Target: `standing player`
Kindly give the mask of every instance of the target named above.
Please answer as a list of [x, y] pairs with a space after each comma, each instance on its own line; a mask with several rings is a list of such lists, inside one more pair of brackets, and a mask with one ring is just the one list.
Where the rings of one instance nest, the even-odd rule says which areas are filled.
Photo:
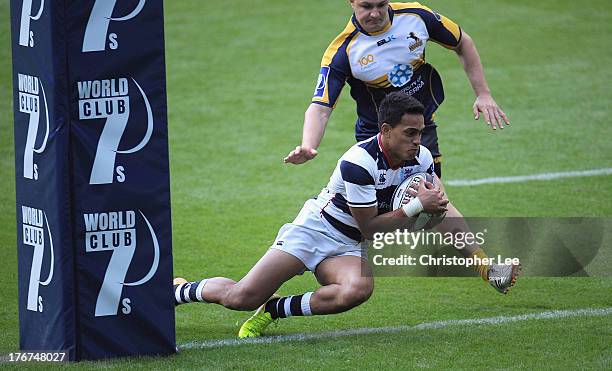
[[[415, 198], [401, 208], [389, 212], [393, 191], [402, 180], [414, 173], [421, 172], [433, 173], [433, 159], [429, 151], [419, 143], [424, 128], [423, 107], [417, 100], [401, 92], [395, 92], [385, 97], [380, 106], [380, 134], [353, 146], [340, 158], [328, 184], [315, 199], [308, 200], [294, 221], [282, 227], [270, 249], [239, 282], [223, 277], [217, 277], [191, 282], [177, 278], [174, 285], [175, 304], [198, 302], [216, 303], [234, 310], [251, 310], [261, 307], [240, 329], [239, 337], [258, 337], [268, 325], [277, 318], [330, 314], [346, 311], [366, 301], [373, 291], [373, 276], [361, 270], [368, 269], [362, 260], [361, 241], [371, 239], [375, 232], [390, 231], [400, 228], [411, 228], [417, 214], [424, 210], [433, 213], [447, 212], [447, 216], [456, 216], [456, 210], [445, 196], [443, 190], [421, 182]], [[315, 291], [288, 297], [271, 297], [283, 283], [306, 270], [312, 271], [322, 286]], [[481, 265], [473, 267], [499, 291], [505, 293], [514, 282], [516, 274], [516, 266]], [[461, 250], [465, 256], [487, 257], [477, 245]]]
[[482, 113], [486, 122], [492, 129], [501, 128], [510, 123], [505, 114], [498, 106], [492, 96], [484, 76], [482, 64], [474, 43], [470, 36], [451, 20], [418, 3], [391, 3], [387, 0], [349, 0], [354, 13], [345, 29], [335, 38], [323, 55], [320, 73], [312, 102], [305, 113], [302, 142], [283, 160], [287, 163], [300, 164], [315, 157], [331, 113], [346, 82], [351, 88], [351, 95], [356, 102], [358, 116], [355, 126], [357, 142], [378, 134], [377, 114], [381, 101], [388, 92], [399, 90], [406, 92], [418, 99], [425, 107], [425, 127], [421, 143], [433, 154], [436, 174], [441, 178], [441, 154], [439, 150], [434, 113], [444, 98], [441, 78], [433, 66], [425, 62], [425, 49], [427, 41], [433, 41], [456, 52], [476, 95], [473, 111], [476, 120]]

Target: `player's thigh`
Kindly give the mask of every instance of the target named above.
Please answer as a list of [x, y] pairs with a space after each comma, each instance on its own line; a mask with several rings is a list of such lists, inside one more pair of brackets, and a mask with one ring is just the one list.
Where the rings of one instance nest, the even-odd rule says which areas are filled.
[[269, 249], [266, 253], [236, 285], [234, 289], [235, 293], [246, 296], [267, 299], [285, 282], [303, 271], [305, 267], [303, 263], [297, 258], [290, 254], [276, 249]]
[[365, 260], [358, 256], [339, 256], [325, 259], [316, 267], [315, 275], [319, 283], [323, 286], [333, 284], [346, 285], [347, 287], [372, 292], [374, 284], [370, 268]]

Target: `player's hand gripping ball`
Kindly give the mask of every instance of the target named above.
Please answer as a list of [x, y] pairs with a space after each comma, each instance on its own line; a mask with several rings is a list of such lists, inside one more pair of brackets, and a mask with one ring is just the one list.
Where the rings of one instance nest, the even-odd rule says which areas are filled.
[[[416, 195], [418, 189], [421, 182], [424, 181], [434, 184], [435, 189], [439, 189], [439, 185], [435, 180], [433, 176], [427, 173], [417, 173], [410, 176], [397, 186], [392, 197], [392, 210], [396, 210], [411, 201]], [[430, 229], [437, 225], [444, 219], [446, 212], [435, 214], [423, 211], [415, 216], [417, 219], [414, 225], [414, 230]]]

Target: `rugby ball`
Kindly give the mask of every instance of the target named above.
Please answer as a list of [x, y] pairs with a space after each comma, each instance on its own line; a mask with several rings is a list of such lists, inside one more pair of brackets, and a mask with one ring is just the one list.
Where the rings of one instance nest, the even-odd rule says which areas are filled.
[[[433, 183], [437, 190], [439, 187], [433, 176], [427, 173], [415, 173], [407, 178], [397, 186], [393, 194], [391, 201], [392, 210], [397, 210], [414, 198], [409, 191], [409, 189], [417, 190], [422, 181]], [[438, 214], [434, 214], [423, 211], [416, 216], [417, 220], [414, 226], [414, 230], [426, 229], [430, 229], [440, 223], [444, 218], [445, 212]]]

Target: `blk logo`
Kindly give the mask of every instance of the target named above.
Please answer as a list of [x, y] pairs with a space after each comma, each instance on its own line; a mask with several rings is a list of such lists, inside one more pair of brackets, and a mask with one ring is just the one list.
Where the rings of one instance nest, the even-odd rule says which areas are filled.
[[132, 82], [140, 92], [147, 112], [147, 129], [141, 141], [134, 148], [119, 151], [118, 147], [129, 120], [130, 114], [129, 80], [124, 78], [102, 80], [82, 81], [77, 83], [79, 98], [79, 120], [106, 119], [97, 147], [90, 177], [90, 184], [112, 184], [114, 175], [118, 182], [126, 181], [125, 166], [115, 166], [116, 154], [130, 154], [141, 150], [150, 140], [154, 125], [152, 110], [148, 99], [145, 93], [138, 83], [132, 78]]
[[[29, 115], [29, 120], [26, 143], [25, 143], [23, 163], [23, 176], [28, 179], [38, 180], [38, 167], [34, 160], [34, 153], [40, 154], [45, 150], [49, 133], [49, 119], [47, 102], [44, 88], [42, 83], [37, 77], [18, 73], [18, 86], [19, 92], [18, 97], [19, 111]], [[36, 145], [41, 118], [41, 110], [43, 110], [46, 123], [46, 130], [43, 141], [37, 149]], [[44, 108], [41, 108], [41, 95]]]
[[381, 46], [394, 40], [396, 40], [396, 36], [395, 35], [391, 35], [377, 42], [377, 46]]
[[32, 17], [32, 12], [33, 0], [23, 0], [22, 4], [22, 8], [20, 26], [19, 41], [19, 45], [27, 47], [34, 47], [34, 33], [30, 30], [30, 26], [31, 20], [38, 21], [42, 15], [44, 8], [45, 0], [40, 0], [39, 8], [36, 14]]
[[96, 0], [93, 6], [87, 25], [84, 36], [82, 48], [82, 52], [86, 52], [105, 51], [108, 40], [108, 47], [113, 50], [117, 50], [119, 46], [118, 35], [115, 33], [108, 34], [109, 23], [112, 21], [120, 22], [129, 20], [137, 16], [145, 6], [146, 0], [140, 0], [136, 7], [127, 15], [122, 17], [114, 18], [112, 16], [117, 0]]
[[[112, 251], [111, 255], [100, 290], [97, 297], [95, 312], [95, 317], [117, 315], [121, 304], [122, 314], [131, 314], [131, 298], [122, 298], [123, 286], [139, 286], [149, 281], [155, 274], [159, 265], [160, 253], [159, 244], [154, 230], [145, 215], [140, 210], [139, 213], [148, 229], [153, 250], [153, 259], [148, 273], [135, 282], [126, 282], [126, 277], [132, 261], [139, 245], [137, 241], [136, 214], [133, 210], [123, 211], [84, 214], [85, 230], [85, 253], [104, 252]], [[139, 266], [144, 263], [140, 262]]]
[[[33, 246], [33, 254], [29, 282], [27, 300], [27, 310], [38, 312], [43, 312], [43, 298], [39, 294], [39, 287], [49, 285], [53, 277], [54, 269], [54, 254], [53, 241], [46, 214], [41, 210], [26, 206], [22, 206], [22, 219], [23, 241], [24, 246]], [[46, 246], [49, 246], [49, 256], [50, 262], [49, 267], [49, 271], [45, 280], [41, 282], [41, 272], [44, 259]], [[44, 238], [46, 234], [49, 238]], [[48, 240], [48, 245], [44, 242]]]

